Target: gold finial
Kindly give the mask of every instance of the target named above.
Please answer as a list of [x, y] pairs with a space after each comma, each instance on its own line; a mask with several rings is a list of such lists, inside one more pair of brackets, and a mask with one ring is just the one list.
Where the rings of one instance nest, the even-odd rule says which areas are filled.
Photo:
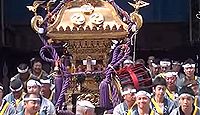
[[47, 6], [41, 6], [44, 7], [44, 8], [49, 14], [51, 6], [57, 1], [55, 0], [49, 0], [46, 5]]
[[139, 9], [146, 6], [150, 4], [150, 3], [140, 0], [134, 0], [135, 2], [135, 4], [128, 2], [129, 4], [135, 8], [135, 12], [138, 12]]
[[40, 1], [36, 0], [38, 1], [34, 1], [32, 6], [26, 6], [29, 10], [30, 11], [34, 12], [35, 15], [37, 15], [36, 11], [37, 11], [38, 6], [44, 3], [46, 1]]
[[131, 19], [131, 21], [135, 22], [136, 26], [136, 28], [134, 27], [133, 26], [132, 31], [135, 31], [141, 28], [143, 23], [143, 21], [142, 16], [138, 13], [140, 8], [144, 7], [148, 5], [149, 5], [149, 3], [141, 0], [134, 0], [135, 4], [128, 2], [129, 4], [135, 8], [134, 13], [133, 11], [130, 15]]

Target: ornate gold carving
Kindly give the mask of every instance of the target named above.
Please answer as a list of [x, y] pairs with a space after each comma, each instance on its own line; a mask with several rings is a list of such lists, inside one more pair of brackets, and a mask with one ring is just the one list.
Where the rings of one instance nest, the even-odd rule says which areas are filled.
[[89, 17], [91, 18], [89, 18], [92, 23], [96, 25], [99, 25], [103, 23], [104, 21], [104, 16], [100, 13], [94, 13]]
[[35, 16], [37, 15], [37, 11], [36, 13], [38, 7], [46, 1], [41, 1], [37, 0], [35, 1], [34, 1], [32, 6], [26, 6], [29, 10], [30, 11], [34, 12]]
[[80, 13], [76, 13], [71, 16], [71, 20], [73, 23], [73, 24], [77, 25], [81, 25], [85, 23], [85, 17]]
[[97, 6], [101, 6], [102, 4], [101, 0], [75, 0], [77, 1], [72, 1], [67, 3], [66, 6], [68, 8], [70, 8], [74, 6], [76, 7], [80, 7], [86, 4], [90, 4], [95, 7]]
[[38, 32], [42, 30], [39, 30], [43, 28], [39, 28], [40, 24], [43, 23], [43, 18], [41, 16], [37, 15], [38, 16], [34, 16], [31, 20], [31, 26], [35, 32], [36, 31], [38, 33], [40, 33]]
[[87, 15], [92, 14], [94, 10], [94, 7], [89, 3], [87, 4], [86, 4], [80, 7], [82, 12]]
[[[134, 12], [130, 14], [130, 15], [132, 22], [135, 22], [136, 24], [136, 29], [140, 29], [141, 28], [143, 23], [143, 19], [141, 15], [137, 13]], [[131, 30], [136, 31], [134, 29]]]
[[134, 10], [138, 12], [140, 8], [144, 7], [149, 5], [150, 4], [146, 2], [141, 0], [134, 0], [135, 2], [135, 4], [128, 2], [128, 3], [136, 9]]
[[99, 94], [95, 93], [93, 93], [87, 94], [85, 93], [77, 97], [77, 100], [80, 100], [78, 101], [82, 100], [86, 100], [90, 101], [96, 106], [100, 105], [99, 104]]
[[143, 19], [141, 15], [139, 14], [138, 13], [140, 8], [144, 7], [150, 4], [146, 2], [141, 0], [134, 0], [135, 2], [135, 4], [128, 2], [131, 6], [135, 8], [134, 13], [133, 11], [130, 15], [132, 22], [135, 22], [136, 24], [136, 28], [132, 28], [132, 31], [135, 31], [137, 28], [137, 30], [141, 28], [143, 23]]
[[[53, 39], [57, 39], [61, 40], [61, 39], [65, 40], [70, 39], [78, 39], [76, 38], [85, 39], [100, 39], [107, 38], [111, 39], [122, 38], [126, 37], [128, 33], [127, 31], [128, 25], [126, 24], [120, 19], [112, 5], [105, 1], [99, 0], [75, 0], [77, 1], [73, 1], [66, 3], [66, 4], [60, 11], [57, 15], [55, 20], [53, 24], [49, 24], [47, 28], [48, 34], [47, 32], [47, 36], [51, 37]], [[78, 19], [82, 19], [74, 22], [70, 17], [73, 17], [76, 13], [81, 14], [85, 17], [85, 21], [84, 18], [81, 18], [81, 16], [77, 16]], [[59, 28], [62, 26], [65, 32], [61, 31], [60, 33]], [[84, 6], [87, 9], [83, 11]], [[93, 9], [94, 6], [94, 11]], [[83, 23], [84, 20], [85, 22]]]

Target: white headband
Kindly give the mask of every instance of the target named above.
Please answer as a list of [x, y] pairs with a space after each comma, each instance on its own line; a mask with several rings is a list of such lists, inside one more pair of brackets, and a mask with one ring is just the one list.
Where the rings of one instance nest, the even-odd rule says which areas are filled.
[[185, 64], [181, 66], [184, 68], [193, 67], [194, 69], [195, 65], [196, 64]]
[[89, 101], [85, 100], [80, 100], [82, 101], [77, 101], [77, 105], [81, 106], [82, 107], [86, 107], [93, 108], [94, 110], [95, 106]]
[[143, 95], [147, 96], [150, 100], [151, 96], [150, 93], [149, 93], [145, 91], [139, 91], [136, 93], [136, 97]]
[[41, 84], [37, 81], [32, 79], [27, 82], [27, 86], [41, 86]]
[[4, 89], [3, 86], [0, 86], [0, 89], [3, 90]]
[[122, 63], [125, 64], [133, 64], [133, 61], [131, 60], [126, 60]]
[[136, 89], [129, 89], [125, 91], [123, 91], [121, 92], [122, 96], [127, 95], [125, 94], [136, 93]]
[[21, 73], [26, 73], [27, 72], [29, 68], [27, 66], [27, 68], [23, 70], [18, 67], [17, 68], [18, 72]]
[[12, 92], [17, 92], [21, 90], [22, 90], [23, 86], [22, 83], [21, 86], [17, 89], [13, 89], [10, 85], [9, 87]]
[[40, 101], [40, 98], [24, 98], [24, 101]]
[[160, 66], [154, 63], [152, 63], [152, 66], [154, 67], [158, 67]]
[[167, 61], [160, 61], [160, 65], [163, 66], [170, 66], [171, 64], [171, 62]]
[[176, 62], [171, 63], [174, 65], [182, 65], [182, 63]]
[[51, 84], [51, 81], [49, 79], [43, 80], [45, 79], [40, 79], [40, 82], [43, 84]]
[[165, 77], [168, 77], [177, 76], [178, 72], [167, 72], [166, 74], [165, 72]]
[[186, 93], [184, 93], [180, 95], [179, 98], [183, 96], [188, 96], [193, 98], [194, 100], [194, 96], [191, 96], [193, 95]]

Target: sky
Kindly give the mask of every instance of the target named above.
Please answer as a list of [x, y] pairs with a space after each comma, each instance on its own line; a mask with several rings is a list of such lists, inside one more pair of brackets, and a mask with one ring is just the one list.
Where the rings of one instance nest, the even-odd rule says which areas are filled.
[[[145, 1], [150, 3], [150, 5], [143, 8], [140, 11], [144, 19], [144, 22], [148, 23], [155, 22], [187, 22], [189, 18], [189, 0], [145, 0]], [[7, 24], [24, 25], [30, 24], [30, 21], [33, 16], [33, 13], [28, 11], [29, 10], [25, 7], [28, 5], [32, 5], [33, 1], [34, 0], [4, 0], [4, 22]], [[132, 2], [134, 0], [115, 0], [116, 3], [123, 9], [129, 13], [133, 11], [133, 9], [128, 3], [128, 2]], [[60, 2], [58, 0], [56, 1]]]

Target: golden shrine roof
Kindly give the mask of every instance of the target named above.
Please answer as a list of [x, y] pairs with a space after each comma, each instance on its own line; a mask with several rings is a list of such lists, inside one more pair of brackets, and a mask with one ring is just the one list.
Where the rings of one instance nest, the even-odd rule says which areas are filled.
[[128, 34], [127, 29], [128, 25], [123, 22], [122, 21], [112, 5], [109, 3], [105, 1], [99, 0], [89, 0], [85, 1], [75, 0], [77, 1], [72, 1], [65, 4], [61, 9], [57, 15], [54, 22], [48, 26], [47, 30], [48, 30], [47, 36], [48, 36], [53, 39], [61, 40], [66, 39], [92, 39], [111, 38], [109, 39], [124, 38]]

